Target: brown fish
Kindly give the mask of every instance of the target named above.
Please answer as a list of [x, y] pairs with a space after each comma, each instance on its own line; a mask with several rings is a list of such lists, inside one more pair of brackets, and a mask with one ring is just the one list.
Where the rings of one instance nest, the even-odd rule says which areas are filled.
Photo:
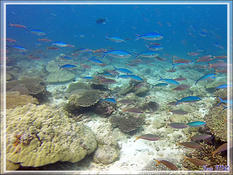
[[191, 141], [192, 142], [182, 142], [177, 144], [184, 146], [188, 148], [192, 148], [199, 149], [203, 147], [199, 144], [195, 142]]
[[202, 134], [200, 135], [195, 135], [191, 137], [191, 140], [194, 141], [198, 141], [208, 139], [213, 136], [206, 134]]
[[173, 122], [175, 123], [170, 123], [169, 126], [173, 128], [180, 129], [182, 129], [188, 127], [185, 123], [177, 123]]
[[183, 115], [188, 114], [188, 112], [180, 109], [176, 110], [172, 110], [169, 112], [172, 112], [174, 114]]
[[175, 88], [171, 89], [173, 90], [180, 91], [185, 90], [191, 87], [189, 85], [181, 84]]
[[179, 81], [183, 81], [187, 79], [181, 76], [175, 79], [173, 80]]
[[212, 155], [214, 158], [215, 154], [216, 154], [220, 152], [226, 151], [227, 149], [227, 143], [225, 143], [223, 144], [216, 149], [216, 150], [212, 152]]
[[123, 100], [119, 100], [118, 102], [124, 104], [130, 104], [134, 103], [134, 100], [126, 99], [121, 99]]
[[126, 108], [122, 109], [123, 112], [127, 112], [136, 113], [142, 113], [144, 112], [140, 109], [136, 107], [131, 107], [133, 108]]
[[157, 166], [162, 163], [163, 164], [167, 167], [172, 170], [178, 170], [178, 168], [172, 163], [166, 160], [155, 160], [156, 162], [156, 166]]
[[184, 159], [187, 160], [188, 160], [192, 163], [197, 166], [204, 166], [209, 165], [209, 163], [203, 160], [202, 160], [195, 158], [190, 158], [185, 156]]
[[151, 141], [156, 141], [160, 139], [157, 135], [151, 134], [144, 134], [146, 135], [137, 136], [135, 140], [134, 141], [134, 142], [139, 139], [143, 139]]

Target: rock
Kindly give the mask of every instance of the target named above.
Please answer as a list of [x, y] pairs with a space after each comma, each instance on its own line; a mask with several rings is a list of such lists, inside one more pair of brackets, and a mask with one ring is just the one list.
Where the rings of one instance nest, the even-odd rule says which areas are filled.
[[101, 147], [100, 145], [96, 151], [95, 151], [93, 159], [96, 163], [109, 164], [117, 160], [118, 159], [120, 154], [118, 149], [114, 148], [113, 146], [107, 145], [101, 145]]
[[50, 83], [63, 83], [71, 81], [75, 79], [75, 74], [72, 73], [66, 70], [61, 70], [63, 69], [59, 70], [58, 70], [54, 72], [51, 72], [47, 77], [47, 82]]
[[81, 124], [77, 124], [74, 120], [70, 118], [60, 109], [56, 109], [46, 105], [41, 105], [37, 106], [32, 104], [29, 104], [22, 107], [17, 107], [14, 109], [7, 110], [6, 147], [6, 157], [8, 161], [23, 166], [28, 166], [37, 167], [53, 163], [60, 161], [77, 162], [83, 159], [87, 155], [95, 151], [97, 144], [94, 133], [87, 127]]

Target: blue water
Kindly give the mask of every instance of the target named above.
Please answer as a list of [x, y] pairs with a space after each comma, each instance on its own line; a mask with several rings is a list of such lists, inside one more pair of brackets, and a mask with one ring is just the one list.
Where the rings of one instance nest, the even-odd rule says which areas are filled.
[[[226, 5], [7, 5], [7, 24], [12, 23], [21, 24], [26, 26], [30, 29], [39, 29], [45, 32], [47, 37], [54, 41], [62, 41], [73, 45], [77, 48], [90, 48], [92, 49], [107, 48], [121, 49], [129, 51], [134, 50], [139, 53], [148, 49], [145, 46], [145, 41], [139, 40], [135, 41], [136, 35], [148, 33], [156, 31], [164, 35], [164, 39], [159, 42], [164, 48], [163, 53], [180, 56], [186, 56], [187, 52], [199, 49], [203, 49], [207, 55], [210, 53], [214, 55], [226, 54], [227, 28], [227, 20]], [[13, 38], [17, 41], [18, 45], [22, 46], [28, 49], [34, 49], [37, 43], [36, 39], [40, 37], [21, 29], [7, 26], [7, 37]], [[105, 39], [106, 36], [118, 36], [122, 38], [129, 39], [126, 43], [121, 44], [112, 42]], [[97, 18], [106, 18], [106, 24], [96, 24]], [[222, 46], [222, 49], [216, 47], [216, 44]]]

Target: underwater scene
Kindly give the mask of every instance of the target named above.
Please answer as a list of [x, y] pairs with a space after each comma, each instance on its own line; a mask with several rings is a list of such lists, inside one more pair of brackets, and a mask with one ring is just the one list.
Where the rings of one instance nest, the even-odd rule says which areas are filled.
[[104, 172], [135, 173], [145, 171], [228, 171], [230, 167], [227, 163], [227, 118], [228, 105], [232, 105], [232, 99], [227, 99], [227, 88], [232, 86], [227, 81], [227, 5], [168, 5], [106, 5], [60, 5], [21, 5], [6, 5], [6, 170], [19, 171], [57, 171]]

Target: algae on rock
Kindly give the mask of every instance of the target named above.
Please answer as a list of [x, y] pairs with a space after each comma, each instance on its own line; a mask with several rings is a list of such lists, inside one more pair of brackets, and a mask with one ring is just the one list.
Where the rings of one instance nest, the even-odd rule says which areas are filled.
[[93, 152], [97, 146], [97, 142], [93, 133], [89, 128], [81, 124], [77, 124], [73, 119], [67, 117], [62, 110], [55, 109], [47, 105], [41, 105], [37, 106], [32, 104], [7, 110], [7, 127], [6, 131], [7, 137], [6, 141], [7, 145], [6, 151], [7, 151], [6, 157], [8, 161], [23, 166], [28, 166], [37, 167], [53, 163], [60, 161], [77, 162], [83, 159], [87, 155]]

